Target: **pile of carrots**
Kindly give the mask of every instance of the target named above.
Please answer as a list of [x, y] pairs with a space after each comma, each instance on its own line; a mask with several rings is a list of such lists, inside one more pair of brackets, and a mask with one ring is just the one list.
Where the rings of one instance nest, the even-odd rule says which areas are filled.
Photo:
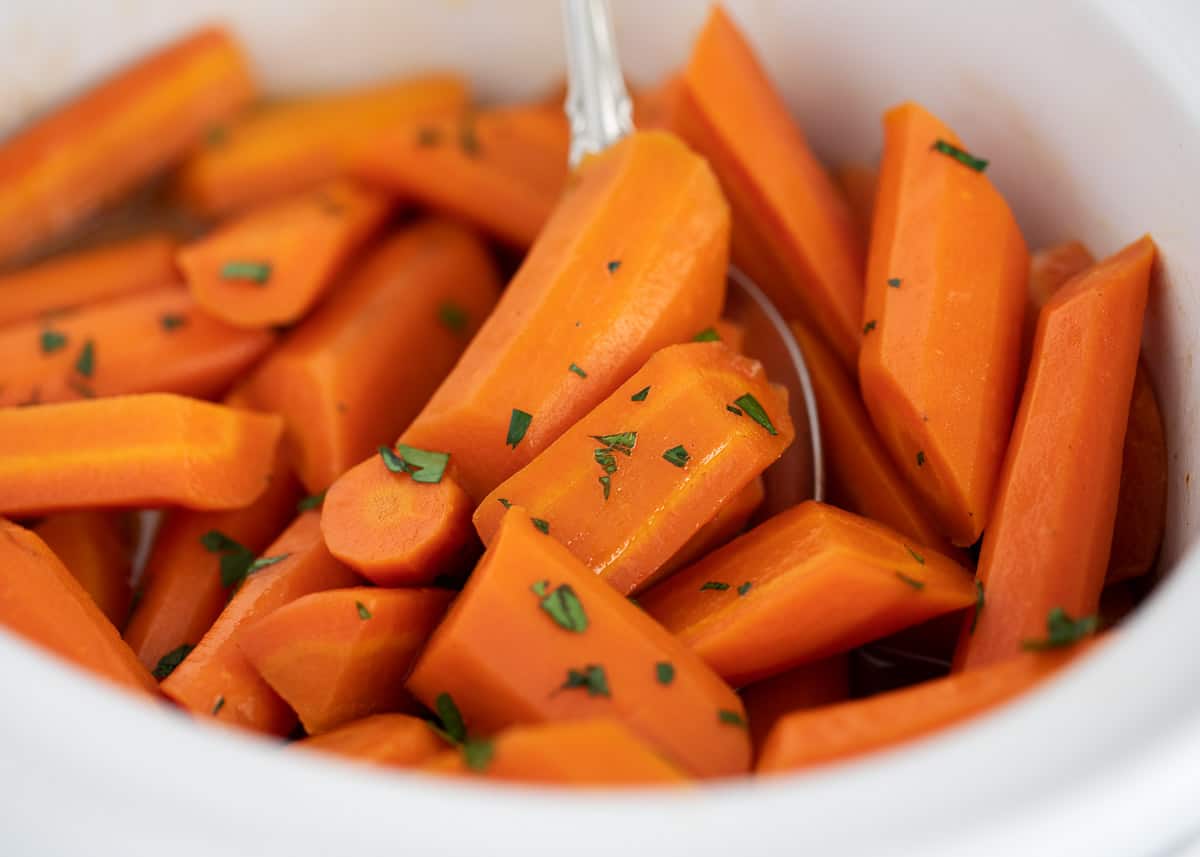
[[[290, 740], [283, 749], [458, 776], [597, 785], [668, 783], [809, 768], [924, 736], [1013, 698], [1065, 665], [1135, 604], [1150, 580], [1164, 527], [1166, 461], [1162, 414], [1138, 352], [1156, 246], [1145, 236], [1099, 261], [1077, 241], [1031, 253], [983, 158], [923, 106], [905, 102], [884, 114], [881, 164], [825, 169], [733, 20], [715, 7], [683, 70], [635, 96], [639, 132], [568, 171], [568, 127], [558, 100], [479, 107], [460, 76], [436, 73], [343, 93], [261, 102], [241, 47], [219, 28], [187, 35], [0, 143], [0, 550], [0, 624], [123, 689], [205, 720]], [[766, 376], [736, 319], [722, 317], [729, 262], [747, 270], [791, 320], [813, 379], [830, 476], [828, 504], [809, 501], [766, 518], [761, 476], [794, 440], [786, 393]], [[78, 237], [152, 181], [162, 218], [96, 245]]]

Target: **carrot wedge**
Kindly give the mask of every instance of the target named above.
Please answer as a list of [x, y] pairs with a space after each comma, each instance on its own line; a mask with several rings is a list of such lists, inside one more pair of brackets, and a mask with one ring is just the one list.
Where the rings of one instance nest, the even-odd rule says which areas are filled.
[[1009, 435], [1018, 384], [1021, 321], [1025, 300], [1029, 253], [1007, 203], [982, 172], [985, 164], [964, 151], [951, 129], [914, 102], [890, 109], [884, 116], [885, 142], [869, 257], [859, 373], [862, 396], [886, 449], [951, 542], [963, 547], [974, 543], [988, 522], [996, 479]]
[[1045, 637], [1049, 612], [1058, 608], [1077, 619], [1096, 614], [1107, 568], [1119, 493], [1123, 439], [1128, 421], [1155, 244], [1146, 236], [1081, 274], [1053, 296], [1040, 313], [1029, 372], [1000, 479], [995, 511], [984, 539], [977, 577], [984, 590], [984, 607], [961, 637], [955, 665], [968, 670], [1018, 655], [1026, 641]]
[[156, 685], [149, 672], [141, 665], [110, 622], [83, 588], [36, 534], [0, 518], [0, 625], [100, 677], [137, 692], [156, 694]]
[[678, 640], [577, 560], [564, 546], [535, 527], [527, 510], [515, 505], [507, 514], [489, 548], [419, 658], [408, 681], [409, 689], [427, 706], [440, 712], [455, 705], [465, 722], [468, 735], [487, 736], [509, 726], [611, 716], [623, 722], [632, 732], [694, 776], [713, 776], [738, 774], [749, 766], [750, 748], [741, 702], [723, 682]]
[[624, 595], [637, 592], [658, 578], [665, 563], [713, 516], [782, 454], [794, 436], [785, 392], [769, 384], [760, 364], [715, 342], [675, 345], [659, 351], [642, 368], [527, 465], [496, 488], [478, 507], [473, 520], [484, 543], [490, 545], [508, 503], [523, 505], [581, 561]]
[[385, 590], [366, 586], [311, 593], [283, 606], [240, 631], [238, 645], [261, 677], [294, 709], [309, 736], [324, 733], [370, 714], [418, 710], [404, 683], [415, 657], [441, 618], [454, 593], [438, 589]]
[[131, 543], [123, 514], [104, 511], [91, 510], [52, 515], [37, 525], [34, 531], [67, 568], [113, 625], [120, 629], [128, 619], [132, 592], [130, 578], [132, 567]]
[[284, 342], [254, 372], [242, 393], [255, 408], [283, 415], [286, 425], [285, 444], [299, 477], [309, 491], [319, 492], [381, 445], [391, 443], [410, 422], [457, 359], [494, 304], [499, 290], [495, 269], [484, 245], [471, 231], [447, 221], [430, 220], [407, 228], [384, 240], [358, 266], [330, 300], [285, 338]]
[[252, 502], [266, 487], [273, 455], [281, 432], [280, 419], [166, 394], [107, 398], [29, 408], [0, 408], [0, 515], [32, 515], [75, 508], [151, 506], [173, 504], [200, 509], [240, 508]]
[[775, 516], [694, 565], [679, 572], [639, 598], [642, 607], [734, 687], [766, 678], [798, 665], [841, 652], [944, 613], [965, 608], [975, 602], [975, 588], [969, 574], [951, 560], [917, 545], [879, 524], [823, 504], [808, 501]]
[[286, 736], [296, 723], [295, 714], [259, 675], [239, 647], [246, 628], [258, 619], [309, 593], [358, 584], [355, 574], [332, 558], [320, 537], [319, 516], [314, 510], [301, 514], [265, 552], [256, 571], [253, 566], [239, 589], [197, 646], [160, 685], [163, 693], [194, 715], [214, 717], [220, 721], [267, 734]]
[[1068, 241], [1033, 253], [1031, 259], [1022, 348], [1022, 367], [1027, 370], [1039, 313], [1055, 292], [1075, 276], [1095, 264], [1096, 260], [1086, 245], [1078, 241]]
[[411, 715], [391, 713], [370, 716], [318, 735], [305, 738], [290, 745], [293, 749], [331, 754], [347, 760], [394, 768], [414, 768], [430, 760], [445, 750], [445, 741], [436, 734], [428, 721]]
[[722, 546], [741, 533], [765, 497], [765, 483], [760, 475], [720, 507], [716, 514], [697, 530], [693, 536], [662, 566], [659, 577], [664, 578]]
[[778, 721], [788, 714], [844, 701], [850, 697], [850, 677], [849, 658], [844, 653], [803, 665], [740, 689], [739, 694], [745, 704], [752, 740], [757, 753], [761, 753], [767, 737]]
[[476, 501], [526, 464], [637, 370], [656, 349], [688, 338], [717, 321], [723, 301], [728, 234], [728, 210], [709, 167], [675, 138], [660, 132], [637, 133], [580, 165], [575, 186], [564, 196], [493, 312], [454, 368], [401, 439], [407, 445], [451, 453], [460, 470], [460, 483]]
[[390, 210], [390, 202], [380, 194], [344, 181], [334, 181], [254, 210], [180, 250], [178, 260], [194, 299], [210, 314], [238, 327], [265, 327], [292, 323], [304, 316], [330, 288], [346, 263], [382, 225]]

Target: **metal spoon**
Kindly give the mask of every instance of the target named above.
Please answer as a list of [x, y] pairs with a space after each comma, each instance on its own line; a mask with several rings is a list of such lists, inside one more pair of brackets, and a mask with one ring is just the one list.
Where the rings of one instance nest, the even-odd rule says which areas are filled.
[[[769, 516], [809, 498], [821, 500], [824, 494], [824, 469], [817, 409], [809, 373], [802, 354], [784, 318], [755, 283], [743, 272], [732, 265], [728, 271], [726, 312], [746, 327], [745, 352], [761, 362], [771, 380], [787, 389], [796, 438], [783, 456], [764, 473], [766, 494], [761, 513]], [[568, 77], [565, 109], [571, 128], [570, 164], [573, 168], [587, 154], [600, 152], [633, 132], [632, 103], [624, 83], [616, 48], [607, 0], [562, 0]]]

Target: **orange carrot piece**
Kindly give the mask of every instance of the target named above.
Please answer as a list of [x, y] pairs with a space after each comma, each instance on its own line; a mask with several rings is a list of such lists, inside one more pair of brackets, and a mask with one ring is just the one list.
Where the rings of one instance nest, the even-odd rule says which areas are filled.
[[282, 429], [278, 417], [254, 414], [169, 394], [146, 394], [26, 408], [0, 408], [0, 515], [33, 515], [78, 508], [111, 507], [140, 507], [174, 504], [200, 509], [243, 508], [265, 490], [273, 456]]
[[213, 123], [225, 120], [250, 101], [255, 91], [242, 50], [228, 33], [219, 29], [202, 29], [141, 60], [0, 145], [0, 260], [8, 261], [67, 230], [182, 156]]
[[30, 267], [0, 276], [0, 325], [40, 318], [44, 318], [102, 300], [173, 282], [177, 277], [174, 261], [176, 241], [166, 234], [151, 234], [145, 236], [57, 256]]
[[211, 133], [207, 145], [184, 164], [178, 178], [178, 190], [185, 203], [195, 212], [214, 217], [300, 191], [344, 174], [356, 148], [369, 138], [409, 119], [461, 111], [468, 103], [467, 82], [455, 75], [435, 74], [389, 82], [375, 87], [313, 96], [268, 104]]
[[281, 607], [239, 631], [239, 646], [263, 680], [294, 709], [309, 735], [321, 734], [371, 714], [419, 709], [404, 683], [416, 655], [440, 620], [455, 592], [439, 589], [386, 590], [367, 586], [314, 592]]
[[238, 327], [264, 327], [291, 323], [303, 317], [327, 293], [348, 261], [382, 225], [392, 206], [381, 194], [345, 181], [333, 181], [251, 211], [214, 232], [182, 248], [177, 259], [197, 303], [210, 314]]
[[597, 577], [556, 540], [537, 530], [526, 509], [513, 505], [484, 556], [415, 665], [407, 686], [423, 703], [436, 711], [446, 707], [447, 695], [461, 713], [470, 735], [490, 735], [508, 726], [609, 716], [619, 719], [640, 738], [693, 775], [707, 777], [738, 774], [749, 766], [750, 748], [741, 701], [705, 664], [655, 621]]
[[289, 733], [297, 720], [292, 710], [263, 680], [240, 649], [245, 630], [257, 620], [309, 593], [357, 585], [357, 577], [328, 553], [321, 538], [318, 512], [311, 511], [301, 514], [267, 550], [261, 560], [265, 567], [252, 571], [197, 646], [162, 683], [161, 690], [187, 711], [259, 732], [282, 736]]
[[471, 749], [445, 751], [422, 766], [424, 770], [445, 775], [476, 776], [509, 781], [584, 786], [623, 786], [665, 784], [681, 785], [688, 779], [679, 769], [657, 754], [625, 724], [616, 719], [599, 718], [577, 721], [518, 726], [507, 729], [488, 742], [486, 759], [478, 760]]
[[232, 382], [264, 354], [276, 340], [272, 332], [239, 330], [200, 312], [186, 290], [176, 285], [167, 285], [85, 307], [61, 318], [26, 321], [0, 329], [0, 405], [31, 404], [69, 401], [84, 398], [160, 392], [201, 397], [219, 396]]
[[[412, 446], [453, 453], [464, 489], [477, 501], [530, 461], [638, 369], [658, 348], [687, 339], [718, 320], [723, 299], [729, 222], [727, 207], [708, 165], [676, 139], [661, 132], [637, 133], [581, 165], [575, 185], [563, 198], [493, 312], [452, 371], [401, 439]], [[510, 430], [521, 412], [533, 418], [521, 434]]]
[[1095, 264], [1095, 258], [1087, 247], [1080, 241], [1069, 241], [1034, 252], [1031, 258], [1022, 347], [1022, 366], [1027, 370], [1040, 310], [1063, 285], [1075, 276]]
[[37, 535], [0, 518], [0, 625], [107, 680], [134, 691], [156, 694], [155, 683], [90, 596]]
[[540, 105], [502, 108], [407, 123], [363, 146], [351, 167], [356, 176], [438, 211], [467, 221], [516, 248], [529, 248], [554, 208], [566, 180], [569, 130], [562, 110], [549, 111]]
[[78, 512], [66, 512], [50, 516], [36, 526], [33, 530], [66, 567], [113, 625], [120, 629], [128, 619], [132, 592], [130, 579], [132, 562], [131, 547], [123, 516], [119, 513], [91, 510]]
[[964, 608], [975, 603], [975, 587], [967, 571], [934, 551], [915, 549], [911, 542], [880, 524], [824, 504], [808, 501], [775, 516], [694, 565], [679, 572], [639, 598], [644, 609], [735, 687], [761, 680], [801, 664], [841, 652], [941, 614]]
[[765, 496], [765, 485], [762, 477], [758, 476], [719, 508], [716, 514], [695, 533], [662, 567], [659, 577], [664, 578], [722, 546], [743, 532], [748, 522], [761, 504]]
[[[663, 566], [715, 514], [782, 454], [794, 436], [785, 391], [770, 386], [759, 363], [731, 351], [719, 342], [674, 345], [657, 352], [642, 368], [527, 465], [498, 486], [477, 508], [473, 520], [483, 542], [489, 545], [510, 502], [525, 506], [581, 561], [624, 595], [637, 592], [660, 577]], [[763, 410], [763, 424], [748, 414], [750, 398]]]
[[828, 705], [846, 700], [850, 695], [849, 659], [844, 653], [812, 662], [743, 688], [738, 692], [746, 708], [752, 741], [757, 753], [761, 753], [767, 737], [777, 722], [785, 716], [794, 712]]
[[673, 115], [674, 129], [710, 161], [733, 208], [733, 260], [763, 288], [786, 317], [803, 317], [831, 344], [847, 366], [852, 366], [859, 349], [863, 287], [863, 242], [847, 204], [831, 178], [809, 148], [806, 139], [742, 33], [719, 6], [714, 6], [693, 48]]
[[290, 745], [289, 748], [332, 754], [344, 759], [387, 767], [402, 768], [416, 767], [432, 759], [445, 749], [446, 744], [430, 727], [430, 723], [418, 717], [396, 713], [389, 713], [367, 717], [322, 734], [305, 738]]
[[984, 174], [935, 147], [962, 147], [952, 130], [914, 102], [890, 109], [884, 116], [885, 143], [870, 251], [859, 376], [863, 398], [885, 447], [949, 539], [958, 546], [973, 545], [988, 522], [996, 479], [1009, 435], [1018, 384], [1020, 334], [1028, 266], [1027, 249], [1009, 207]]
[[1053, 296], [1040, 314], [1030, 369], [1000, 479], [994, 514], [984, 539], [978, 571], [986, 606], [963, 632], [955, 664], [967, 670], [1018, 655], [1025, 641], [1045, 638], [1049, 611], [1060, 608], [1076, 620], [1096, 613], [1109, 559], [1120, 481], [1121, 457], [1138, 357], [1149, 279], [1156, 251], [1148, 235], [1081, 274]]
[[326, 489], [335, 479], [382, 444], [391, 443], [410, 422], [457, 359], [494, 304], [500, 289], [495, 269], [484, 245], [471, 231], [447, 221], [430, 220], [408, 228], [381, 242], [324, 305], [291, 334], [254, 373], [243, 392], [256, 408], [282, 415], [286, 424], [285, 445], [301, 480], [312, 493]]
[[878, 169], [867, 165], [850, 163], [838, 166], [834, 172], [834, 177], [848, 204], [861, 235], [867, 236], [871, 234], [878, 180]]

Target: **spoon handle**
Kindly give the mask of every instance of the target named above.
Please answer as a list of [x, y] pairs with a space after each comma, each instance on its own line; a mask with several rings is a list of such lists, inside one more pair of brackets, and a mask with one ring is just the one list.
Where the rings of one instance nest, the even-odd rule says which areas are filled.
[[562, 0], [568, 79], [565, 109], [571, 128], [569, 163], [573, 169], [585, 155], [601, 152], [633, 131], [631, 99], [625, 86], [616, 49], [611, 18], [607, 0]]

